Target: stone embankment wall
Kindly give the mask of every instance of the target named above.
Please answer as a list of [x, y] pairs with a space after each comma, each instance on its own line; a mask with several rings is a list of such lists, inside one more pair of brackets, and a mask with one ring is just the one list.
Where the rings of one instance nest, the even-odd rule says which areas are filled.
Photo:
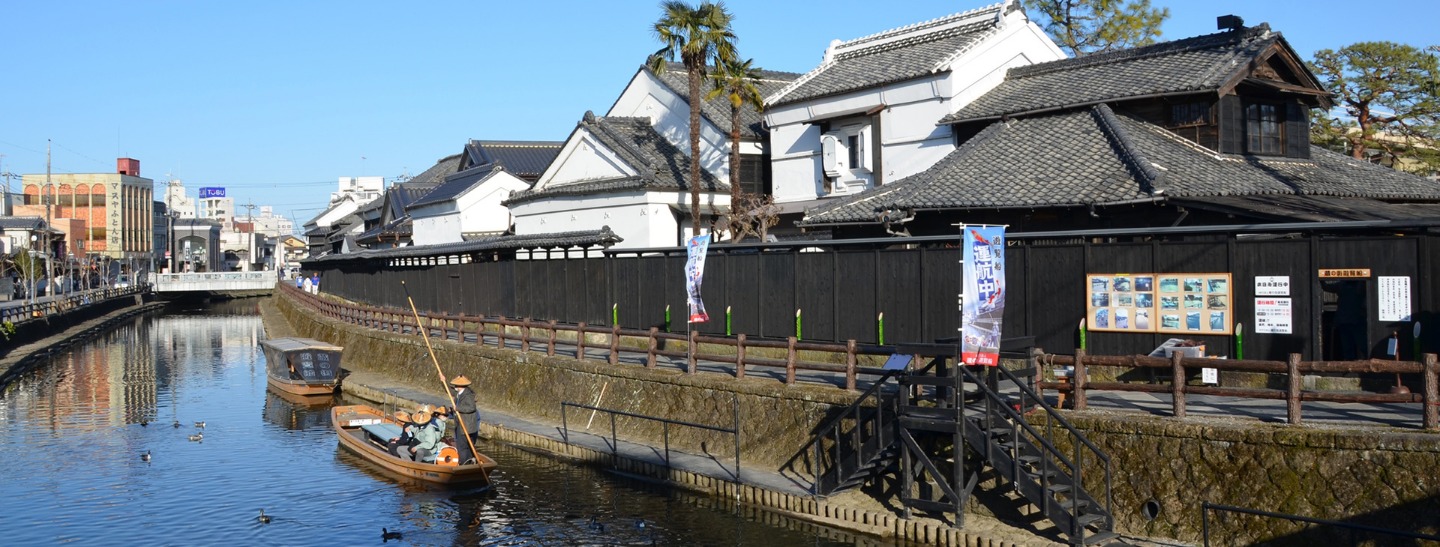
[[[1189, 418], [1185, 420], [1095, 412], [1070, 413], [1067, 417], [1111, 458], [1117, 528], [1128, 533], [1198, 542], [1202, 537], [1201, 507], [1203, 502], [1436, 535], [1440, 533], [1440, 434], [1379, 427], [1362, 429], [1266, 424], [1246, 419]], [[1312, 545], [1331, 544], [1340, 532], [1292, 524], [1288, 521], [1229, 513], [1210, 513], [1211, 544], [1244, 545], [1275, 540], [1279, 544]], [[1085, 471], [1090, 492], [1103, 492], [1100, 467], [1090, 464]], [[1148, 519], [1143, 509], [1148, 501], [1159, 513]]]
[[[710, 374], [689, 374], [673, 369], [650, 369], [633, 365], [612, 366], [602, 361], [580, 361], [568, 356], [555, 357], [431, 339], [436, 356], [449, 376], [464, 375], [472, 379], [481, 405], [509, 414], [560, 423], [562, 402], [579, 403], [643, 415], [732, 429], [738, 409], [742, 464], [778, 469], [805, 450], [813, 430], [829, 413], [853, 403], [856, 394], [826, 386], [786, 385], [773, 380], [732, 378]], [[284, 297], [274, 299], [298, 335], [321, 339], [344, 347], [343, 364], [348, 369], [379, 373], [421, 385], [442, 386], [422, 340], [414, 336], [387, 333], [316, 318]], [[734, 438], [728, 434], [671, 425], [669, 435], [671, 447], [693, 453], [707, 452], [723, 460], [733, 454]], [[664, 441], [663, 425], [656, 421], [620, 417], [616, 422], [621, 438], [660, 447]], [[583, 427], [591, 412], [572, 408], [567, 412], [572, 427]], [[608, 415], [598, 415], [591, 431], [609, 430]], [[809, 473], [807, 452], [794, 465], [802, 472]]]

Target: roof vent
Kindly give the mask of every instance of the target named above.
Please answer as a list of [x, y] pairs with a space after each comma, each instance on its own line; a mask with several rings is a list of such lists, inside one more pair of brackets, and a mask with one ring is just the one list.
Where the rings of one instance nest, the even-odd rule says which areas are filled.
[[1236, 31], [1244, 28], [1244, 22], [1241, 17], [1234, 15], [1225, 15], [1217, 17], [1217, 29], [1227, 31]]

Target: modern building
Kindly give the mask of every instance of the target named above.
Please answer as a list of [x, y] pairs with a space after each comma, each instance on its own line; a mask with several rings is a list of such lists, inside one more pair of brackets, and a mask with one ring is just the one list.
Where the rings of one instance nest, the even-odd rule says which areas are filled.
[[153, 234], [153, 180], [140, 176], [140, 162], [131, 158], [118, 158], [115, 173], [79, 173], [25, 174], [22, 178], [23, 203], [15, 205], [15, 215], [42, 217], [50, 225], [64, 231], [66, 244], [56, 250], [66, 258], [81, 260], [101, 257], [133, 264], [148, 263], [154, 247]]

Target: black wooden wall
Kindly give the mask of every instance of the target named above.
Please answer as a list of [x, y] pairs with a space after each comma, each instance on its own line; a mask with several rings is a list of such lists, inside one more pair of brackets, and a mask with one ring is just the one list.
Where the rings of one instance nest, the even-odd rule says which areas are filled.
[[[1246, 358], [1279, 360], [1296, 351], [1311, 359], [1323, 358], [1324, 330], [1320, 318], [1326, 299], [1316, 274], [1322, 268], [1370, 268], [1369, 337], [1373, 355], [1379, 357], [1389, 334], [1399, 332], [1403, 357], [1410, 358], [1412, 323], [1379, 322], [1375, 280], [1380, 276], [1409, 276], [1416, 319], [1427, 325], [1422, 336], [1426, 351], [1440, 351], [1440, 291], [1434, 273], [1440, 265], [1435, 234], [1357, 237], [1295, 236], [1258, 239], [1212, 236], [1206, 241], [1155, 241], [1110, 243], [1031, 241], [1012, 235], [1006, 253], [1007, 291], [1004, 336], [1033, 336], [1046, 351], [1070, 353], [1078, 346], [1078, 323], [1085, 314], [1086, 273], [1232, 273], [1233, 319], [1245, 324], [1244, 353]], [[702, 293], [711, 321], [693, 327], [706, 334], [724, 334], [726, 306], [732, 309], [732, 332], [779, 339], [795, 333], [795, 310], [802, 310], [804, 340], [875, 342], [878, 316], [883, 312], [886, 343], [925, 342], [957, 336], [961, 252], [958, 248], [852, 249], [836, 246], [813, 252], [714, 252], [708, 257]], [[612, 304], [623, 327], [665, 326], [665, 307], [671, 307], [671, 331], [685, 331], [687, 313], [683, 272], [685, 257], [678, 253], [670, 256], [620, 256], [387, 267], [379, 262], [324, 262], [322, 290], [357, 301], [407, 309], [406, 288], [422, 310], [610, 325]], [[1294, 334], [1254, 334], [1254, 276], [1290, 276]], [[1147, 353], [1175, 334], [1088, 333], [1089, 352], [1100, 354]], [[1234, 336], [1189, 336], [1205, 342], [1210, 355], [1234, 355]]]

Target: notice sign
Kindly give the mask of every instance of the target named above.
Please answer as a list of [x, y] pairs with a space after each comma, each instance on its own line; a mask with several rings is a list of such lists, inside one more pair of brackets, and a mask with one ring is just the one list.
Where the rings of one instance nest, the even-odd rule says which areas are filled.
[[1262, 298], [1255, 298], [1255, 317], [1254, 324], [1256, 333], [1273, 334], [1292, 334], [1292, 304], [1290, 298]]
[[1412, 316], [1410, 285], [1410, 278], [1405, 276], [1379, 276], [1378, 281], [1378, 302], [1379, 320], [1384, 321], [1412, 321]]
[[1255, 296], [1289, 296], [1290, 281], [1289, 276], [1255, 276]]
[[1337, 269], [1322, 269], [1318, 271], [1318, 277], [1323, 278], [1368, 278], [1372, 275], [1370, 269], [1366, 268], [1339, 268]]

